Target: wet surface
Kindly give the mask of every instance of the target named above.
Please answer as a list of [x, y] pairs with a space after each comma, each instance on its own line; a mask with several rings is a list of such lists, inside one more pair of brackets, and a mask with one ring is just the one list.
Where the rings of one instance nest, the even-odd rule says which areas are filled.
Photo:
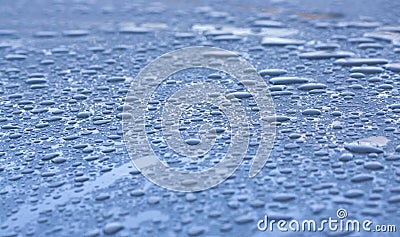
[[[373, 220], [377, 224], [400, 224], [400, 135], [399, 131], [400, 101], [400, 40], [399, 3], [395, 1], [354, 1], [350, 4], [338, 1], [293, 1], [217, 2], [200, 1], [196, 3], [169, 1], [163, 3], [95, 1], [88, 2], [48, 1], [6, 1], [0, 8], [0, 236], [267, 236], [257, 230], [257, 221], [266, 215], [277, 218], [316, 219], [335, 217], [337, 209], [344, 207], [352, 218]], [[125, 97], [131, 82], [141, 69], [157, 57], [174, 49], [201, 45], [219, 47], [236, 52], [254, 66], [268, 83], [277, 114], [277, 134], [273, 151], [264, 169], [252, 179], [247, 176], [252, 161], [250, 154], [233, 176], [215, 188], [197, 193], [181, 193], [165, 190], [147, 181], [133, 166], [123, 143], [121, 122]], [[188, 144], [196, 144], [199, 140], [197, 124], [210, 123], [218, 130], [217, 147], [208, 155], [193, 163], [169, 154], [160, 136], [159, 104], [177, 88], [170, 85], [199, 80], [217, 80], [242, 99], [248, 117], [257, 117], [257, 107], [242, 88], [229, 76], [216, 71], [194, 70], [172, 76], [159, 89], [149, 110], [148, 136], [156, 153], [173, 167], [178, 169], [197, 170], [214, 164], [229, 145], [229, 123], [216, 107], [204, 104], [187, 111], [182, 119], [182, 135]], [[354, 233], [347, 236], [396, 236], [396, 233]], [[255, 121], [254, 136], [248, 155], [257, 147], [257, 125]], [[296, 233], [296, 236], [337, 236], [327, 233]], [[292, 236], [288, 233], [274, 232], [271, 236]]]

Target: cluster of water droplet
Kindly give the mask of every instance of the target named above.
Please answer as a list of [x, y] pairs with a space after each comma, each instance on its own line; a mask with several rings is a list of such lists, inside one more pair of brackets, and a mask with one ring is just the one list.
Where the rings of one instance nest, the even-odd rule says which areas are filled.
[[[228, 10], [223, 3], [215, 2], [207, 6], [182, 3], [179, 11], [167, 4], [141, 2], [118, 4], [73, 3], [60, 1], [54, 3], [45, 2], [33, 7], [22, 7], [14, 2], [15, 8], [1, 7], [0, 27], [0, 235], [5, 236], [95, 236], [108, 235], [129, 236], [222, 236], [257, 236], [256, 221], [267, 213], [270, 218], [287, 219], [304, 219], [334, 216], [338, 208], [346, 208], [351, 216], [380, 223], [399, 224], [400, 182], [399, 102], [400, 64], [399, 26], [390, 19], [397, 8], [393, 7], [371, 16], [355, 20], [358, 13], [348, 14], [345, 9], [343, 14], [307, 11], [292, 3], [275, 2], [268, 6], [261, 2], [245, 4], [234, 1]], [[216, 188], [197, 193], [177, 193], [165, 190], [148, 182], [132, 165], [122, 141], [121, 119], [125, 116], [123, 103], [130, 84], [141, 68], [162, 54], [178, 48], [197, 45], [216, 46], [237, 52], [254, 66], [269, 85], [277, 110], [277, 135], [272, 155], [261, 173], [252, 179], [248, 178], [252, 145], [242, 167], [225, 182]], [[240, 85], [223, 73], [211, 71], [192, 71], [174, 75], [161, 86], [149, 105], [148, 137], [155, 151], [172, 166], [183, 169], [205, 168], [218, 161], [218, 153], [224, 153], [229, 145], [229, 124], [217, 108], [204, 104], [187, 111], [181, 121], [182, 134], [188, 144], [195, 144], [199, 139], [196, 128], [203, 122], [210, 122], [220, 134], [215, 152], [192, 164], [179, 157], [169, 157], [168, 150], [160, 140], [159, 113], [163, 98], [173, 92], [178, 84], [188, 81], [212, 79], [231, 88], [233, 93], [246, 97]], [[258, 113], [250, 97], [243, 104], [250, 117]], [[253, 146], [257, 146], [257, 124], [255, 124]]]

